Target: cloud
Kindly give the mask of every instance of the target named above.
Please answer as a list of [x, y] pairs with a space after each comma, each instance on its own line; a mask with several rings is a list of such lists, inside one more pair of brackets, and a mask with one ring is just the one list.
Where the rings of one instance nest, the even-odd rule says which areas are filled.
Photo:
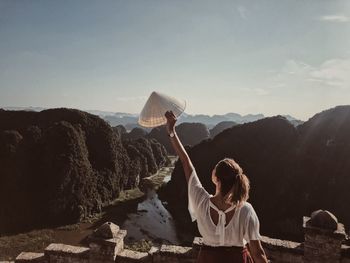
[[348, 22], [350, 21], [350, 17], [347, 16], [342, 14], [336, 14], [332, 15], [328, 15], [322, 16], [318, 19], [322, 21], [332, 22], [343, 23]]
[[293, 60], [287, 60], [281, 70], [273, 75], [272, 80], [271, 89], [275, 89], [283, 87], [288, 87], [304, 89], [307, 88], [317, 88], [322, 87], [327, 88], [350, 89], [350, 58], [336, 58], [327, 60], [320, 64], [315, 66], [310, 65], [301, 61]]
[[350, 59], [332, 59], [324, 62], [316, 69], [310, 72], [310, 76], [312, 81], [324, 83], [330, 86], [334, 86], [342, 88], [350, 88]]
[[287, 60], [283, 68], [282, 69], [282, 73], [291, 74], [302, 74], [305, 72], [309, 71], [312, 67], [309, 65], [303, 62], [294, 60]]
[[243, 6], [239, 6], [238, 5], [237, 10], [241, 18], [246, 20], [247, 18], [247, 9]]

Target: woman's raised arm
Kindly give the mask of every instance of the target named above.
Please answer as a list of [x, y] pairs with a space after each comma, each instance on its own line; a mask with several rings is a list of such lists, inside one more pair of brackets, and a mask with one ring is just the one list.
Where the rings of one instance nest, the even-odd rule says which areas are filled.
[[167, 117], [167, 122], [166, 126], [168, 134], [173, 133], [174, 135], [173, 137], [169, 136], [172, 145], [176, 153], [179, 157], [182, 163], [182, 164], [187, 182], [188, 182], [191, 174], [194, 168], [192, 163], [187, 153], [178, 136], [175, 130], [175, 124], [177, 120], [176, 116], [174, 115], [172, 111], [167, 111], [165, 114], [166, 119]]

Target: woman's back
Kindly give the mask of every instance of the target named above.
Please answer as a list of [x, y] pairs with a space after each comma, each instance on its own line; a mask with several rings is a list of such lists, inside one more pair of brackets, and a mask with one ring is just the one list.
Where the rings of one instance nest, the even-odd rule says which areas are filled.
[[[251, 240], [256, 240], [260, 239], [259, 228], [259, 222], [256, 214], [252, 206], [249, 202], [244, 202], [238, 207], [233, 206], [223, 211], [218, 208], [211, 199], [212, 196], [203, 188], [194, 168], [188, 183], [188, 192], [189, 204], [188, 208], [192, 218], [192, 221], [197, 220], [198, 229], [202, 236], [204, 244], [210, 246], [232, 246], [243, 247]], [[215, 214], [217, 212], [217, 219], [216, 221]]]
[[[248, 178], [243, 172], [242, 168], [231, 158], [225, 158], [217, 163], [212, 173], [212, 180], [216, 187], [216, 196], [219, 200], [223, 199], [225, 202], [242, 204], [238, 207], [229, 207], [224, 211], [219, 210], [210, 199], [211, 197], [201, 184], [189, 156], [176, 133], [175, 130], [176, 117], [172, 111], [167, 111], [165, 115], [167, 119], [167, 131], [172, 144], [182, 163], [186, 179], [188, 183], [188, 195], [189, 199], [188, 208], [193, 221], [197, 219], [199, 230], [203, 237], [203, 241], [205, 245], [201, 246], [197, 259], [197, 263], [204, 263], [229, 262], [242, 263], [253, 262], [249, 252], [250, 251], [255, 261], [261, 263], [268, 263], [264, 250], [261, 245], [259, 231], [259, 222], [253, 207], [247, 202], [250, 187]], [[214, 218], [215, 224], [210, 216], [211, 210]], [[248, 241], [249, 245], [249, 250], [245, 245]], [[231, 219], [226, 223], [226, 216]]]

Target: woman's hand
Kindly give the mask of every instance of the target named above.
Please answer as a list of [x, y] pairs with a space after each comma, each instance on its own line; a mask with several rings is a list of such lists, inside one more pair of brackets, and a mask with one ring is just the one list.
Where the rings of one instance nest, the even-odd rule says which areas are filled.
[[167, 121], [166, 128], [168, 133], [173, 132], [174, 132], [175, 128], [175, 126], [177, 119], [173, 112], [171, 111], [167, 111], [165, 114], [166, 119], [167, 117]]

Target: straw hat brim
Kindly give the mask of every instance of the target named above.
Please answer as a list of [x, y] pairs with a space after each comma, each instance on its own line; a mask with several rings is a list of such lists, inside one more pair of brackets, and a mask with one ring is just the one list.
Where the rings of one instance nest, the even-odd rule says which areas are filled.
[[172, 111], [176, 117], [179, 117], [184, 111], [186, 107], [186, 101], [175, 98], [159, 92], [152, 92], [152, 93], [146, 102], [139, 116], [138, 124], [144, 127], [150, 128], [160, 126], [166, 124], [167, 120], [165, 116], [166, 111]]

